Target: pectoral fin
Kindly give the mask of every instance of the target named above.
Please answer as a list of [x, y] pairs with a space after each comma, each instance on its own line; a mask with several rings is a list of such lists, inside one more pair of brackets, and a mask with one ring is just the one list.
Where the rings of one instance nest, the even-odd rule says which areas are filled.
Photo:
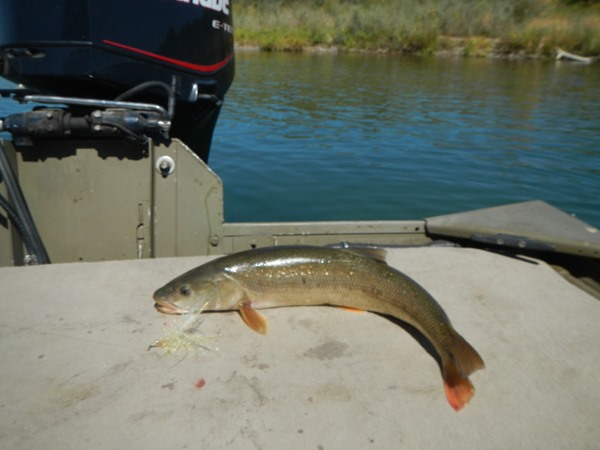
[[259, 333], [267, 335], [268, 330], [268, 323], [266, 318], [262, 316], [259, 312], [254, 309], [250, 301], [245, 301], [247, 302], [242, 303], [239, 310], [243, 320], [251, 329]]

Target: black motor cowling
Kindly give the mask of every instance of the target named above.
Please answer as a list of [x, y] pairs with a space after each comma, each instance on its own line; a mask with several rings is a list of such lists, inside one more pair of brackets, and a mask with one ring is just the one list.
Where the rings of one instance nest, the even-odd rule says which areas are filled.
[[[234, 71], [232, 14], [230, 0], [52, 0], [0, 0], [0, 48], [2, 76], [44, 95], [113, 100], [132, 88], [150, 81], [169, 85], [174, 91], [175, 109], [170, 135], [181, 139], [207, 161], [213, 131], [223, 98], [233, 79]], [[131, 94], [127, 100], [167, 105], [164, 90], [149, 88]]]

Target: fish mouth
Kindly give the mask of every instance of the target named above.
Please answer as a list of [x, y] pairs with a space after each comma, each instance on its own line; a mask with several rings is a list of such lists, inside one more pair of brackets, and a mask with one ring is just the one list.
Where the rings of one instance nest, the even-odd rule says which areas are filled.
[[155, 296], [154, 298], [155, 302], [154, 306], [159, 312], [167, 314], [185, 314], [187, 311], [173, 305], [163, 299]]

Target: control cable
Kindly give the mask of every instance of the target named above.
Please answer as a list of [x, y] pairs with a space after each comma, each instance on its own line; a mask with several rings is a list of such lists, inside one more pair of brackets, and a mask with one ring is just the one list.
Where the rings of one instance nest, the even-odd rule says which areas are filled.
[[50, 260], [44, 245], [38, 232], [21, 189], [6, 155], [5, 148], [0, 141], [0, 180], [5, 181], [8, 196], [12, 203], [12, 207], [6, 200], [6, 204], [0, 200], [0, 204], [6, 211], [9, 217], [20, 232], [26, 248], [29, 254], [31, 264], [49, 264]]

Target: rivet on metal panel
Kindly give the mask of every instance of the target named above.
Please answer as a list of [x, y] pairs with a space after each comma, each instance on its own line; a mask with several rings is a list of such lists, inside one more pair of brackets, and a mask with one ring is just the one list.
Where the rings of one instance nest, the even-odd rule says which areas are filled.
[[169, 156], [160, 156], [156, 162], [155, 168], [159, 174], [161, 174], [165, 178], [170, 175], [175, 171], [175, 161]]

